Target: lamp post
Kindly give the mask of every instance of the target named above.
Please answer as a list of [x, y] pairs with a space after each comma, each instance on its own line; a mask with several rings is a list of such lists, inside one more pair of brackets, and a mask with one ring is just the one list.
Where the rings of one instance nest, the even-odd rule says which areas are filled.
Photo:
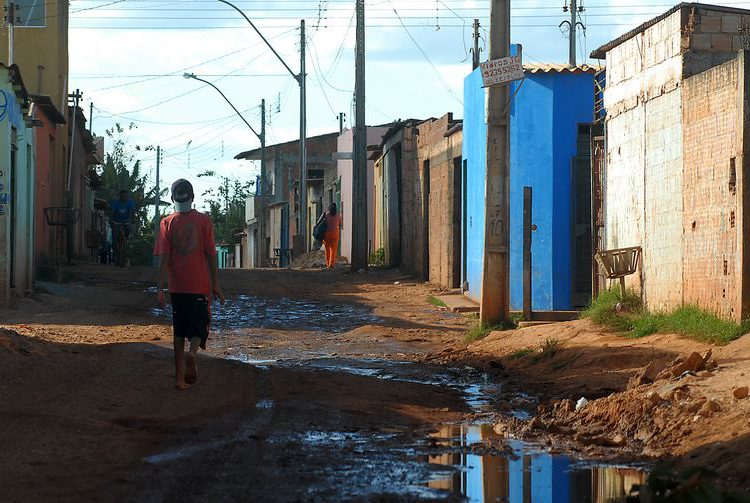
[[301, 43], [300, 47], [301, 65], [300, 73], [296, 74], [283, 59], [245, 13], [235, 5], [226, 0], [216, 0], [236, 10], [245, 19], [285, 68], [299, 84], [300, 90], [300, 177], [300, 193], [299, 197], [300, 209], [299, 217], [300, 225], [298, 231], [302, 235], [304, 252], [308, 252], [307, 197], [307, 158], [306, 139], [307, 135], [306, 106], [307, 100], [306, 96], [305, 47], [305, 21], [301, 19]]
[[[211, 82], [201, 78], [192, 73], [184, 73], [184, 78], [196, 80], [204, 83], [210, 86], [216, 90], [232, 108], [259, 140], [261, 145], [261, 172], [260, 191], [261, 203], [260, 201], [261, 210], [258, 216], [259, 236], [263, 237], [265, 229], [264, 209], [265, 201], [266, 167], [266, 161], [265, 150], [266, 146], [265, 109], [265, 99], [263, 99], [261, 104], [262, 108], [262, 119], [261, 132], [259, 133], [250, 125], [244, 117], [220, 89]], [[256, 242], [256, 248], [259, 246]]]

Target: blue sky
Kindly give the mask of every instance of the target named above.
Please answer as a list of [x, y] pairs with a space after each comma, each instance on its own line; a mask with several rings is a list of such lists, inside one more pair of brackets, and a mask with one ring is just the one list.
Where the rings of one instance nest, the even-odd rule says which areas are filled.
[[[132, 143], [159, 145], [164, 149], [161, 179], [168, 186], [174, 178], [185, 177], [196, 183], [198, 194], [220, 180], [195, 177], [203, 170], [214, 170], [220, 175], [253, 180], [259, 171], [254, 163], [232, 159], [239, 151], [259, 147], [259, 142], [216, 91], [207, 85], [181, 77], [186, 70], [215, 83], [254, 126], [260, 127], [260, 101], [265, 97], [270, 114], [268, 144], [298, 139], [299, 95], [297, 84], [237, 12], [214, 0], [70, 0], [70, 87], [84, 92], [83, 108], [94, 104], [94, 131], [100, 134], [115, 122], [139, 124], [130, 134]], [[479, 17], [482, 28], [482, 48], [486, 48], [489, 26], [489, 0], [367, 0], [367, 123], [383, 123], [402, 118], [424, 118], [453, 112], [456, 117], [462, 117], [462, 81], [471, 68], [472, 20]], [[354, 82], [354, 0], [239, 0], [235, 3], [252, 19], [295, 72], [299, 70], [299, 19], [307, 20], [308, 132], [310, 136], [338, 130], [337, 113], [342, 112], [351, 119]], [[523, 44], [525, 62], [567, 62], [567, 33], [557, 25], [570, 16], [561, 9], [565, 0], [512, 0], [512, 42]], [[588, 0], [580, 19], [588, 26], [585, 35], [579, 33], [578, 62], [585, 61], [591, 50], [670, 8], [674, 4], [659, 0]], [[143, 157], [146, 172], [153, 173], [155, 157], [147, 152]], [[729, 1], [722, 4], [750, 8], [750, 2]]]

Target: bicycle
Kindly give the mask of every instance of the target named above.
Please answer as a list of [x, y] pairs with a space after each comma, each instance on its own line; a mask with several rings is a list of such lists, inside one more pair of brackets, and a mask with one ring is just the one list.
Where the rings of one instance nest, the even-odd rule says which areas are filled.
[[110, 220], [113, 232], [113, 239], [115, 264], [121, 267], [125, 267], [127, 259], [127, 245], [128, 235], [132, 224], [127, 223], [115, 222]]

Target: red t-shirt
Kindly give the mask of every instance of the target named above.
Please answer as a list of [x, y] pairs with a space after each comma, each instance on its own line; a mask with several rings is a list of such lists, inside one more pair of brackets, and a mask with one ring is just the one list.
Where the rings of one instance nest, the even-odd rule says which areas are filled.
[[187, 213], [176, 212], [166, 217], [161, 221], [159, 234], [154, 251], [155, 256], [168, 256], [169, 264], [169, 292], [174, 293], [183, 293], [204, 294], [211, 298], [211, 287], [208, 257], [217, 254], [215, 244], [213, 224], [209, 216], [193, 210]]

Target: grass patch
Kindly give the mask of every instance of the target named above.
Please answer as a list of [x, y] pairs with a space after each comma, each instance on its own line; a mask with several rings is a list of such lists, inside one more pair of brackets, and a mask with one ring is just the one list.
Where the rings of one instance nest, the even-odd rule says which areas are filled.
[[489, 324], [478, 322], [469, 329], [465, 337], [465, 342], [470, 343], [484, 338], [493, 331], [513, 330], [518, 326], [511, 320], [510, 322], [502, 324]]
[[[624, 300], [620, 301], [619, 289], [611, 289], [600, 294], [583, 313], [583, 317], [588, 318], [598, 324], [607, 326], [634, 338], [647, 336], [657, 333], [675, 333], [703, 341], [719, 344], [726, 344], [750, 332], [750, 320], [738, 324], [732, 321], [722, 319], [712, 313], [693, 306], [680, 307], [671, 312], [651, 313], [644, 310], [639, 296], [630, 290], [626, 290]], [[618, 312], [618, 303], [622, 309]]]
[[439, 307], [447, 307], [445, 303], [441, 300], [433, 296], [429, 296], [427, 300], [428, 300], [428, 303], [434, 306]]
[[526, 347], [528, 348], [525, 348], [519, 349], [513, 352], [509, 355], [509, 358], [515, 360], [523, 358], [535, 352], [532, 348]]
[[537, 363], [543, 360], [551, 360], [557, 353], [560, 347], [560, 340], [551, 337], [546, 339], [543, 343], [539, 345], [533, 359], [534, 363]]

